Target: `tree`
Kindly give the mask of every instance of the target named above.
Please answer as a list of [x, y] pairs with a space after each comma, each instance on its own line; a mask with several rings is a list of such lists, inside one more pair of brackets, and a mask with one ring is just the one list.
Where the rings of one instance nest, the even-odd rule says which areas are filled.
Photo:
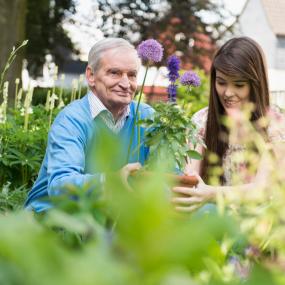
[[24, 56], [28, 59], [28, 68], [31, 74], [36, 75], [40, 73], [43, 64], [45, 60], [45, 55], [49, 53], [53, 55], [56, 63], [61, 64], [65, 58], [69, 56], [73, 52], [77, 52], [74, 48], [71, 40], [66, 33], [62, 25], [65, 19], [75, 12], [75, 5], [74, 0], [0, 0], [0, 28], [1, 32], [0, 43], [0, 72], [2, 71], [13, 46], [18, 46], [25, 39], [29, 40], [28, 45], [18, 53], [16, 59], [10, 67], [7, 75], [5, 79], [9, 81], [9, 98], [10, 105], [14, 97], [14, 85], [15, 79], [21, 77], [22, 60]]
[[62, 25], [64, 20], [76, 12], [74, 0], [28, 0], [27, 9], [26, 36], [29, 40], [29, 44], [26, 50], [26, 57], [29, 63], [28, 68], [30, 72], [35, 75], [39, 73], [45, 60], [45, 54], [53, 54], [56, 64], [59, 65], [63, 63], [65, 59], [69, 57], [74, 52], [78, 52], [74, 48], [72, 41], [68, 36]]
[[[19, 46], [25, 38], [25, 30], [26, 12], [26, 8], [27, 0], [0, 0], [0, 25], [1, 29], [0, 46], [0, 74], [3, 69], [5, 65], [13, 46]], [[12, 99], [13, 97], [13, 90], [15, 78], [20, 77], [23, 55], [23, 49], [18, 54], [15, 60], [9, 69], [7, 75], [5, 79], [9, 81], [10, 85], [9, 87], [10, 91], [9, 93]], [[0, 102], [2, 99], [0, 97]], [[11, 100], [8, 101], [11, 102]]]
[[[225, 10], [223, 6], [216, 4], [209, 0], [186, 0], [182, 1], [176, 0], [142, 0], [138, 1], [124, 0], [118, 1], [98, 0], [99, 10], [102, 10], [102, 30], [106, 36], [115, 35], [126, 38], [136, 44], [139, 40], [144, 40], [148, 38], [154, 38], [160, 41], [165, 47], [165, 52], [167, 56], [175, 52], [182, 57], [181, 58], [185, 69], [194, 65], [209, 70], [210, 62], [211, 57], [215, 48], [215, 43], [224, 27], [223, 22], [225, 14]], [[210, 25], [206, 19], [210, 11], [211, 17], [215, 19]]]

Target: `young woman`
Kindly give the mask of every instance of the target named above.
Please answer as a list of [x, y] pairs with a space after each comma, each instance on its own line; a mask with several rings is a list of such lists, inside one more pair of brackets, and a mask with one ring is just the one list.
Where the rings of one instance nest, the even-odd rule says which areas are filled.
[[[188, 166], [185, 172], [197, 172], [200, 181], [196, 188], [178, 187], [173, 188], [174, 193], [183, 194], [173, 198], [176, 209], [182, 211], [193, 211], [208, 202], [214, 202], [218, 193], [230, 195], [231, 191], [248, 191], [255, 188], [266, 176], [267, 169], [260, 167], [256, 170], [254, 175], [242, 175], [244, 169], [249, 168], [248, 162], [242, 161], [238, 163], [234, 161], [237, 156], [242, 156], [246, 150], [246, 146], [237, 140], [242, 140], [244, 120], [243, 111], [251, 107], [249, 118], [249, 123], [258, 134], [267, 143], [273, 143], [279, 141], [285, 141], [285, 117], [270, 105], [267, 71], [263, 52], [258, 44], [252, 39], [245, 37], [239, 37], [227, 41], [217, 52], [213, 60], [211, 71], [209, 106], [194, 114], [193, 119], [205, 141], [206, 148], [201, 150], [204, 155], [203, 161], [193, 161]], [[230, 139], [232, 131], [224, 124], [224, 117], [235, 122], [236, 129], [234, 129], [237, 141], [233, 143]], [[210, 176], [215, 168], [220, 187], [210, 185]], [[234, 177], [238, 175], [242, 176], [242, 185], [233, 186]], [[273, 120], [279, 122], [280, 129], [273, 124]], [[264, 124], [264, 118], [269, 118], [269, 124]], [[251, 151], [258, 153], [257, 149], [252, 147]], [[215, 154], [214, 158], [208, 154]]]

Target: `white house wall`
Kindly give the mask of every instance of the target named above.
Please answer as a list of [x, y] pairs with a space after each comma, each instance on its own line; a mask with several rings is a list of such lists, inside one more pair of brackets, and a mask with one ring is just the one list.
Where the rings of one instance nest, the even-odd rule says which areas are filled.
[[237, 33], [241, 35], [251, 37], [259, 43], [263, 49], [265, 53], [268, 65], [271, 68], [276, 68], [276, 57], [275, 59], [276, 52], [276, 48], [277, 40], [275, 34], [271, 30], [268, 22], [267, 17], [263, 8], [260, 0], [249, 0], [246, 8], [242, 14], [239, 19], [239, 25]]
[[285, 36], [281, 36], [277, 37], [278, 40], [276, 54], [276, 67], [277, 69], [281, 69], [285, 71]]

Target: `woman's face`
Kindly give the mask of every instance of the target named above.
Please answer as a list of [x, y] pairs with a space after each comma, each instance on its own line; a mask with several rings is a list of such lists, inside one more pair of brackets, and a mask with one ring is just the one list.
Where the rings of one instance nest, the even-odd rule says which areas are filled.
[[240, 109], [249, 101], [250, 91], [250, 87], [249, 82], [241, 78], [237, 77], [231, 77], [217, 70], [216, 73], [216, 78], [215, 85], [216, 89], [219, 99], [227, 114], [229, 114], [232, 109]]

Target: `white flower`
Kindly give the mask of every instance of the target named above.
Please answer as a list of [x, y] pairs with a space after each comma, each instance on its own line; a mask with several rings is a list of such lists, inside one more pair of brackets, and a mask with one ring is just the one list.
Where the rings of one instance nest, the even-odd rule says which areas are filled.
[[2, 109], [0, 106], [0, 123], [3, 124], [6, 122], [6, 119], [2, 111]]
[[65, 105], [63, 100], [61, 100], [58, 106], [58, 109], [60, 109], [64, 107]]
[[33, 109], [30, 105], [30, 108], [29, 106], [26, 110], [23, 106], [20, 110], [20, 114], [21, 116], [25, 116], [25, 114], [32, 114], [33, 113]]
[[3, 103], [7, 103], [8, 93], [9, 82], [7, 81], [6, 81], [3, 86]]
[[9, 191], [9, 187], [11, 183], [12, 182], [8, 181], [3, 185], [2, 192], [4, 195], [7, 195]]
[[20, 89], [17, 96], [17, 108], [19, 109], [21, 106], [21, 100], [23, 92], [22, 88], [20, 88]]
[[33, 125], [31, 129], [31, 131], [38, 131], [40, 129], [38, 128], [40, 127]]
[[78, 80], [77, 79], [73, 79], [72, 82], [72, 88], [77, 89], [78, 87]]
[[6, 82], [4, 83], [3, 92], [3, 101], [1, 105], [0, 106], [0, 123], [5, 123], [6, 121], [7, 102], [8, 92], [8, 82]]
[[25, 115], [25, 108], [23, 106], [20, 110], [20, 115], [23, 116]]
[[55, 101], [56, 100], [58, 100], [58, 96], [54, 93], [50, 96], [49, 100], [50, 104], [50, 108], [48, 109], [53, 110], [54, 109]]
[[28, 115], [29, 114], [32, 114], [33, 112], [33, 108], [30, 106], [27, 110]]
[[53, 101], [58, 100], [58, 96], [54, 93], [50, 96], [49, 101], [52, 102], [52, 101], [55, 102]]
[[166, 117], [162, 117], [161, 120], [162, 123], [167, 124], [170, 122], [168, 118]]
[[33, 109], [31, 106], [27, 108], [22, 107], [20, 110], [20, 115], [23, 116], [26, 114], [32, 114], [33, 113]]
[[81, 74], [79, 77], [79, 82], [82, 83], [84, 79], [84, 76]]

